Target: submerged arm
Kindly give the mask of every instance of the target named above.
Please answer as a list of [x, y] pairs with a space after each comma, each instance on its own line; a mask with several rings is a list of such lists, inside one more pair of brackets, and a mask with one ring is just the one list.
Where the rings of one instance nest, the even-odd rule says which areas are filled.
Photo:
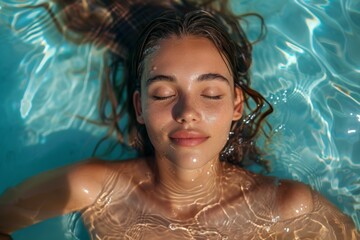
[[[0, 197], [0, 233], [11, 233], [17, 230], [55, 216], [61, 215], [81, 209], [92, 204], [102, 189], [102, 183], [105, 177], [106, 165], [104, 162], [91, 160], [78, 164], [46, 172], [32, 178], [13, 188], [8, 189]], [[7, 239], [5, 237], [0, 235], [0, 239]]]

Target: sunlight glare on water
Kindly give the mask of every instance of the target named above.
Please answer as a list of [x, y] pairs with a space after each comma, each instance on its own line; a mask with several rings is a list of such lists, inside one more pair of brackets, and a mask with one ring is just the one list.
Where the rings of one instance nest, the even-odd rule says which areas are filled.
[[[360, 75], [360, 3], [356, 0], [340, 0], [336, 1], [316, 0], [302, 0], [297, 1], [283, 0], [277, 2], [260, 0], [236, 1], [232, 0], [232, 9], [238, 13], [258, 12], [264, 17], [268, 32], [266, 38], [254, 46], [252, 77], [253, 87], [258, 90], [271, 102], [275, 110], [269, 119], [273, 129], [271, 133], [272, 141], [266, 148], [273, 171], [271, 175], [298, 180], [309, 184], [332, 201], [343, 211], [352, 217], [356, 224], [360, 228], [360, 137]], [[45, 8], [22, 8], [28, 5], [46, 4], [55, 11], [55, 5], [46, 1], [17, 1], [2, 0], [0, 6], [0, 23], [13, 29], [3, 39], [20, 44], [12, 47], [15, 54], [23, 56], [11, 79], [2, 83], [1, 93], [5, 98], [3, 123], [5, 136], [1, 143], [6, 149], [0, 156], [4, 159], [1, 177], [12, 183], [20, 181], [7, 170], [23, 164], [36, 165], [39, 161], [40, 149], [47, 154], [46, 144], [57, 134], [73, 130], [101, 138], [107, 129], [80, 120], [78, 116], [93, 119], [97, 118], [97, 100], [99, 95], [100, 81], [104, 75], [104, 49], [90, 44], [77, 45], [68, 41], [60, 34]], [[246, 30], [252, 40], [257, 38], [259, 31], [259, 22], [250, 18]], [[151, 216], [150, 218], [175, 231], [179, 226]], [[77, 228], [78, 215], [63, 223]], [[28, 154], [24, 151], [25, 147], [36, 149], [36, 154]], [[68, 147], [69, 152], [79, 151]], [[23, 155], [33, 155], [24, 160]], [[15, 131], [20, 127], [13, 124], [21, 125], [21, 131]], [[106, 199], [103, 204], [108, 204], [110, 200]], [[63, 154], [63, 148], [59, 153]]]
[[270, 147], [273, 151], [272, 162], [274, 172], [272, 174], [291, 178], [308, 183], [320, 191], [334, 202], [355, 220], [358, 225], [360, 220], [358, 204], [360, 200], [360, 176], [360, 154], [358, 150], [360, 146], [359, 131], [360, 125], [356, 117], [360, 110], [359, 104], [360, 92], [359, 82], [360, 50], [357, 46], [360, 39], [360, 4], [356, 1], [288, 1], [284, 0], [275, 5], [261, 1], [245, 1], [238, 3], [233, 2], [234, 8], [242, 12], [257, 12], [264, 16], [268, 29], [268, 36], [254, 48], [253, 86], [261, 91], [274, 106], [275, 112], [270, 118], [274, 132]]

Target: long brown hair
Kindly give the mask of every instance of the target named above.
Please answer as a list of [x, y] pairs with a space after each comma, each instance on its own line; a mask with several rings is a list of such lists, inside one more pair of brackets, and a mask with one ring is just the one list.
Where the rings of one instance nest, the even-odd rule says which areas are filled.
[[[272, 107], [261, 94], [251, 88], [249, 71], [252, 61], [252, 45], [249, 41], [240, 24], [246, 15], [238, 16], [232, 13], [228, 8], [227, 1], [216, 0], [200, 1], [179, 0], [157, 1], [126, 1], [110, 0], [106, 2], [66, 0], [68, 1], [59, 3], [62, 7], [59, 24], [59, 28], [70, 40], [78, 42], [90, 42], [107, 46], [110, 51], [106, 78], [102, 80], [99, 108], [101, 124], [108, 126], [108, 133], [99, 143], [97, 147], [115, 134], [119, 144], [124, 146], [137, 148], [141, 155], [153, 155], [153, 149], [144, 127], [136, 122], [132, 101], [132, 95], [139, 85], [142, 71], [142, 63], [148, 49], [156, 45], [159, 40], [174, 35], [188, 34], [207, 38], [212, 41], [226, 59], [234, 77], [235, 87], [241, 88], [244, 95], [245, 107], [243, 118], [233, 122], [228, 141], [220, 155], [220, 159], [241, 166], [254, 162], [265, 165], [261, 153], [254, 143], [265, 119], [272, 111]], [[261, 16], [252, 13], [262, 21], [260, 38], [264, 37], [266, 29]], [[70, 32], [63, 30], [70, 28]]]

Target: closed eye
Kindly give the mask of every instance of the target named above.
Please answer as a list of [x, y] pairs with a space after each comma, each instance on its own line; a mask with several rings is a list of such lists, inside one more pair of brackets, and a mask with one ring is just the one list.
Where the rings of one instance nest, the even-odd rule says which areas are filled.
[[153, 99], [158, 101], [161, 100], [166, 100], [171, 98], [175, 96], [176, 95], [171, 95], [169, 96], [152, 96]]
[[223, 96], [221, 95], [214, 95], [216, 96], [210, 95], [202, 95], [203, 97], [213, 100], [218, 100], [222, 99]]

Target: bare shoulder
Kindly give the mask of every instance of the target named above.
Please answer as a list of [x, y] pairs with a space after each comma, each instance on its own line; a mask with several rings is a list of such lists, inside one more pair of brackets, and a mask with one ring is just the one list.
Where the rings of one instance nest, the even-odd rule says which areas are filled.
[[343, 213], [332, 203], [318, 192], [314, 190], [309, 186], [305, 184], [296, 181], [288, 180], [281, 180], [278, 186], [277, 194], [276, 198], [277, 202], [277, 209], [280, 217], [284, 220], [298, 217], [305, 214], [321, 215], [322, 217], [330, 219], [334, 218], [339, 219], [344, 222], [348, 222], [352, 223], [351, 219]]
[[[247, 184], [248, 194], [252, 194], [253, 198], [261, 205], [264, 206], [263, 212], [271, 211], [273, 215], [280, 217], [280, 219], [285, 220], [295, 218], [313, 211], [314, 205], [313, 195], [314, 191], [307, 185], [293, 180], [280, 180], [271, 176], [266, 176], [249, 172], [244, 170], [240, 170], [244, 172], [242, 182], [242, 184]], [[258, 202], [261, 198], [264, 202]]]
[[[256, 209], [256, 215], [261, 216], [265, 219], [270, 216], [278, 218], [274, 226], [273, 230], [281, 235], [290, 236], [285, 239], [292, 239], [295, 237], [285, 234], [292, 234], [296, 232], [297, 236], [307, 236], [307, 239], [360, 239], [360, 233], [356, 230], [356, 226], [350, 217], [343, 213], [333, 204], [319, 193], [314, 190], [308, 185], [292, 180], [278, 180], [277, 178], [250, 173], [245, 172], [246, 182], [249, 183], [247, 199], [255, 203], [257, 208], [253, 204], [252, 210]], [[288, 229], [290, 225], [294, 232], [284, 232], [284, 228]], [[306, 223], [306, 228], [303, 227]]]
[[276, 200], [277, 200], [277, 212], [282, 220], [287, 219], [295, 218], [313, 211], [314, 206], [313, 197], [313, 190], [309, 186], [299, 182], [290, 180], [281, 180], [278, 185]]
[[75, 202], [76, 206], [81, 205], [77, 202], [81, 202], [83, 206], [87, 206], [96, 200], [100, 193], [103, 191], [104, 187], [111, 176], [116, 175], [120, 183], [123, 183], [133, 181], [137, 181], [141, 174], [147, 171], [147, 166], [144, 159], [135, 159], [115, 161], [109, 161], [93, 158], [92, 158], [69, 167], [67, 171], [67, 180], [69, 187], [71, 193], [77, 201]]
[[109, 175], [116, 173], [123, 178], [135, 178], [140, 175], [150, 170], [147, 164], [145, 159], [139, 158], [126, 160], [114, 161], [109, 161], [93, 158], [72, 166], [70, 171], [68, 171], [68, 178], [69, 182], [83, 186], [87, 186], [87, 188], [102, 188], [104, 183]]
[[[311, 239], [360, 239], [360, 234], [351, 218], [342, 212], [333, 204], [319, 193], [313, 190], [308, 186], [299, 182], [287, 180], [284, 180], [280, 182], [277, 195], [279, 219], [293, 221], [294, 224], [299, 230], [298, 234], [304, 234], [304, 236], [312, 236]], [[306, 231], [304, 232], [303, 224], [307, 225]], [[306, 218], [301, 218], [302, 215], [306, 215]], [[299, 222], [295, 222], [299, 219], [303, 219]]]

